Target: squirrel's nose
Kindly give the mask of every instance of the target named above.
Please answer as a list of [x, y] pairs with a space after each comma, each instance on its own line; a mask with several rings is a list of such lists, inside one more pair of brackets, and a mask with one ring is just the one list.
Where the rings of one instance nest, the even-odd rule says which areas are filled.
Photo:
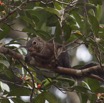
[[33, 47], [29, 47], [28, 50], [30, 52], [34, 51], [34, 48]]

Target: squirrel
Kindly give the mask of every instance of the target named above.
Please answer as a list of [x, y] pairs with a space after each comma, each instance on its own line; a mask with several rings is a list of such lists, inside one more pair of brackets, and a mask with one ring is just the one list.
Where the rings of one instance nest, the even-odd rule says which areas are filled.
[[25, 59], [27, 63], [28, 63], [35, 66], [45, 68], [51, 68], [53, 69], [57, 67], [57, 66], [68, 67], [66, 68], [70, 67], [70, 60], [68, 52], [65, 50], [63, 50], [62, 45], [57, 43], [53, 41], [54, 42], [49, 42], [44, 40], [40, 37], [35, 37], [31, 39], [27, 42], [26, 47], [28, 53], [27, 54]]
[[[62, 67], [69, 68], [71, 67], [70, 62], [70, 57], [68, 53], [67, 48], [65, 49], [67, 50], [64, 50], [62, 45], [57, 43], [53, 41], [54, 42], [48, 42], [44, 40], [40, 37], [35, 37], [33, 38], [28, 41], [26, 46], [27, 50], [27, 54], [25, 58], [26, 63], [31, 65], [35, 67], [45, 68], [47, 69], [51, 69], [53, 70], [58, 68], [56, 67]], [[89, 63], [85, 65], [78, 69], [80, 69], [80, 70], [88, 68], [94, 66], [98, 65], [98, 63], [94, 62], [90, 63]], [[102, 78], [104, 78], [103, 73], [104, 75], [104, 72], [102, 72], [99, 70], [95, 71], [89, 73], [92, 74], [93, 74], [97, 76], [97, 75]], [[75, 74], [73, 77], [75, 78]], [[60, 73], [63, 74], [64, 76], [64, 73]], [[97, 77], [96, 77], [96, 78], [100, 79]], [[73, 69], [75, 69], [74, 67]]]

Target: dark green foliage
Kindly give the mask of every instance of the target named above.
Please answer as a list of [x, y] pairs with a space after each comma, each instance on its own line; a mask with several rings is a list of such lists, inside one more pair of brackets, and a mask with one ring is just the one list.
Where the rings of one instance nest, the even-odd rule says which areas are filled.
[[[104, 63], [104, 23], [102, 19], [104, 16], [103, 12], [104, 12], [102, 5], [103, 4], [103, 0], [79, 0], [75, 4], [71, 5], [70, 2], [75, 0], [43, 0], [39, 1], [31, 0], [29, 2], [25, 2], [25, 0], [2, 0], [1, 2], [5, 3], [2, 6], [0, 3], [0, 40], [1, 40], [7, 37], [11, 32], [11, 30], [14, 31], [27, 33], [28, 37], [31, 38], [37, 36], [39, 36], [46, 40], [51, 42], [53, 39], [57, 42], [61, 44], [68, 45], [73, 42], [77, 40], [82, 41], [86, 44], [88, 45], [89, 49], [93, 55], [94, 59], [98, 62]], [[88, 99], [91, 103], [95, 103], [97, 97], [96, 96], [97, 93], [104, 93], [104, 88], [98, 80], [89, 79], [89, 78], [85, 79], [84, 82], [77, 84], [75, 79], [71, 79], [64, 77], [60, 77], [60, 76], [56, 74], [51, 78], [47, 78], [49, 77], [42, 75], [45, 74], [41, 72], [41, 70], [37, 71], [40, 72], [37, 74], [30, 65], [29, 67], [28, 65], [28, 69], [32, 72], [35, 84], [35, 89], [33, 95], [33, 102], [36, 103], [44, 103], [46, 99], [49, 103], [59, 103], [57, 98], [47, 90], [53, 85], [57, 87], [63, 88], [62, 84], [66, 84], [68, 85], [64, 86], [65, 91], [67, 89], [70, 91], [76, 91], [81, 101], [81, 103], [87, 103]], [[0, 103], [9, 103], [11, 102], [7, 99], [9, 98], [16, 103], [24, 103], [20, 98], [20, 96], [27, 96], [31, 95], [31, 88], [33, 88], [33, 83], [32, 85], [31, 77], [18, 61], [7, 54], [3, 55], [1, 52], [0, 57], [0, 93], [4, 93], [3, 94], [0, 99]], [[11, 48], [10, 44], [20, 44], [20, 43], [16, 37], [15, 39], [14, 39], [10, 42], [6, 44], [0, 41], [0, 47], [3, 46], [7, 47], [25, 56], [26, 52], [26, 50], [24, 49], [18, 48], [14, 46], [12, 47]], [[22, 30], [18, 31], [18, 26], [16, 31], [13, 27], [13, 25], [18, 23], [14, 21], [19, 21], [23, 26]], [[37, 75], [44, 77], [40, 81]], [[40, 86], [42, 87], [38, 87], [38, 84], [42, 85]], [[5, 98], [2, 96], [6, 95], [6, 97]], [[15, 73], [15, 68], [17, 68]], [[24, 61], [23, 62], [25, 65]], [[4, 83], [6, 84], [1, 84]], [[10, 97], [13, 96], [12, 98]]]

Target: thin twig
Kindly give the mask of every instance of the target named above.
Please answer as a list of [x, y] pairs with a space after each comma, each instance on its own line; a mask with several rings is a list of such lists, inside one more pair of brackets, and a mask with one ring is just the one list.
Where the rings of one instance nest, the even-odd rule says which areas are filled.
[[30, 97], [30, 103], [32, 103], [33, 93], [34, 95], [35, 85], [34, 78], [32, 74], [28, 68], [19, 60], [18, 61], [29, 74], [31, 76], [32, 82], [33, 87], [32, 90]]
[[0, 23], [4, 21], [10, 16], [13, 14], [25, 4], [27, 3], [27, 0], [25, 1], [18, 6], [12, 11], [5, 16], [4, 18], [0, 19]]
[[68, 5], [70, 4], [62, 1], [56, 0], [55, 1], [55, 2], [66, 5]]

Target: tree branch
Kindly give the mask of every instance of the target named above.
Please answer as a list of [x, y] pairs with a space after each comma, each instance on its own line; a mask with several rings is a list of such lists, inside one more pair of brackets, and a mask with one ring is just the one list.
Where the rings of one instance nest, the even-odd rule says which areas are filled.
[[[104, 82], [104, 78], [103, 73], [104, 75], [104, 69], [103, 70], [100, 65], [95, 65], [97, 66], [93, 66], [86, 68], [80, 70], [80, 69], [69, 68], [59, 67], [56, 69], [55, 70], [57, 73], [64, 74], [77, 78], [81, 78], [90, 77]], [[104, 64], [102, 64], [102, 67], [104, 68]], [[103, 76], [103, 77], [102, 78], [102, 76]]]
[[[77, 69], [70, 67], [72, 68], [59, 67], [53, 68], [55, 67], [47, 68], [47, 65], [45, 68], [53, 71], [63, 75], [64, 73], [64, 75], [68, 75], [69, 77], [80, 78], [90, 77], [104, 82], [104, 78], [103, 73], [104, 75], [104, 71], [103, 67], [104, 69], [104, 64], [102, 64], [102, 69], [101, 66], [98, 64], [96, 64], [96, 66], [87, 67], [86, 69], [86, 67], [83, 69], [79, 68], [81, 69]], [[23, 55], [20, 54], [15, 52], [15, 51], [9, 49], [4, 47], [0, 47], [0, 52], [4, 54], [8, 55], [15, 59], [19, 60], [23, 60]], [[33, 65], [33, 67], [37, 65], [33, 64], [32, 67]]]
[[23, 55], [20, 54], [14, 51], [9, 49], [10, 48], [0, 47], [0, 53], [2, 53], [6, 55], [8, 55], [15, 59], [18, 59], [23, 60]]

